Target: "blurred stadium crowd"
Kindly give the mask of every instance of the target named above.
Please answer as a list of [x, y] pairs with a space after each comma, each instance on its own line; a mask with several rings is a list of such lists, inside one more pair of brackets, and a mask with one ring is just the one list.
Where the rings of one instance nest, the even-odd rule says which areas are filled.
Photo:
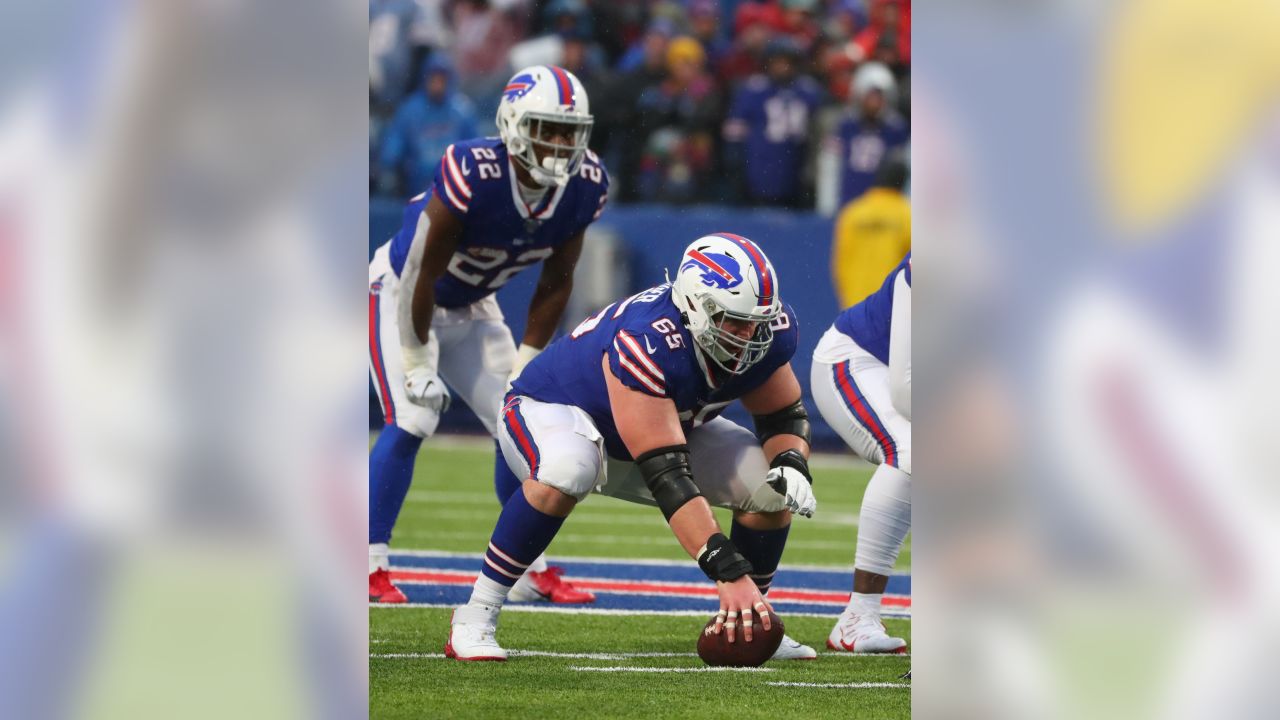
[[460, 138], [497, 134], [493, 121], [503, 85], [515, 70], [533, 64], [557, 64], [575, 73], [587, 89], [595, 122], [591, 143], [611, 172], [614, 202], [713, 203], [812, 209], [831, 215], [878, 184], [903, 189], [910, 136], [911, 0], [371, 0], [369, 55], [370, 139], [370, 191], [374, 196], [405, 197], [427, 187], [444, 148]]

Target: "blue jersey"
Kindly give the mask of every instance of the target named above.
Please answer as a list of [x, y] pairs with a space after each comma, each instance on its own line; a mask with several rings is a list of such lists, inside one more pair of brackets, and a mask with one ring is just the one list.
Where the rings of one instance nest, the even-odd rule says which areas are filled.
[[744, 142], [747, 187], [752, 198], [776, 201], [792, 198], [800, 186], [802, 168], [806, 160], [811, 121], [818, 108], [821, 98], [821, 88], [810, 78], [801, 76], [785, 87], [775, 84], [762, 74], [747, 79], [737, 91], [726, 124], [726, 137], [732, 141]]
[[411, 200], [405, 210], [401, 229], [391, 241], [390, 256], [393, 270], [400, 275], [424, 210], [431, 197], [437, 195], [448, 209], [463, 221], [463, 233], [445, 274], [435, 284], [435, 302], [442, 308], [465, 307], [495, 292], [519, 272], [549, 256], [598, 218], [606, 202], [609, 179], [596, 154], [587, 151], [578, 173], [564, 186], [552, 186], [537, 206], [529, 207], [522, 200], [505, 145], [496, 136], [455, 143], [447, 148], [435, 173], [434, 181], [427, 191]]
[[892, 270], [880, 288], [860, 302], [843, 311], [836, 319], [835, 326], [837, 330], [853, 339], [857, 344], [887, 366], [889, 359], [889, 345], [895, 281], [899, 273], [904, 273], [907, 286], [911, 287], [911, 255], [909, 251], [900, 264]]
[[838, 135], [842, 166], [840, 193], [840, 202], [842, 206], [864, 194], [873, 184], [877, 173], [886, 155], [896, 149], [904, 147], [910, 140], [910, 132], [906, 121], [899, 115], [887, 112], [880, 120], [870, 121], [855, 117], [846, 118], [839, 126]]
[[679, 310], [672, 301], [670, 284], [663, 284], [611, 305], [581, 323], [571, 334], [558, 339], [526, 366], [513, 385], [513, 392], [544, 402], [576, 406], [588, 413], [603, 436], [608, 453], [615, 458], [631, 459], [614, 423], [601, 358], [607, 355], [610, 371], [627, 387], [656, 397], [672, 399], [685, 433], [719, 415], [730, 403], [763, 384], [775, 371], [790, 361], [798, 343], [798, 331], [794, 310], [784, 304], [782, 315], [774, 322], [774, 339], [766, 357], [741, 375], [730, 376], [707, 363], [681, 319]]

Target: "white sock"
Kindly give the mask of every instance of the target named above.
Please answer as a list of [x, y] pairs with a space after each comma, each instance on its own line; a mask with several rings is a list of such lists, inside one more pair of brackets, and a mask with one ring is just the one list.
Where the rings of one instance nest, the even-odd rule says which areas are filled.
[[383, 569], [389, 569], [389, 547], [387, 543], [369, 544], [369, 573], [372, 574], [378, 570]]
[[510, 588], [495, 581], [482, 574], [476, 580], [468, 605], [483, 608], [495, 614], [503, 605], [509, 592]]
[[891, 574], [904, 540], [910, 529], [911, 515], [910, 475], [900, 469], [882, 463], [874, 473], [864, 494], [860, 512], [855, 559], [855, 568], [886, 576]]
[[850, 597], [846, 612], [865, 618], [874, 618], [879, 621], [881, 610], [882, 594], [861, 593], [853, 592]]
[[546, 572], [548, 565], [545, 554], [540, 554], [529, 566], [525, 572]]

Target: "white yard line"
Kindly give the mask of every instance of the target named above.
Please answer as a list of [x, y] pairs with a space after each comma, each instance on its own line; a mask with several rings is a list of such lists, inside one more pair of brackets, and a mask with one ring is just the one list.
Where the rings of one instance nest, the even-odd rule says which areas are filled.
[[[537, 605], [510, 604], [503, 607], [505, 612], [526, 612], [560, 614], [587, 615], [640, 616], [669, 616], [710, 618], [708, 611], [692, 610], [640, 610], [593, 608], [585, 608], [573, 606]], [[456, 609], [456, 604], [434, 603], [405, 603], [395, 604], [369, 603], [369, 609], [410, 609], [417, 608], [440, 609]], [[837, 615], [828, 613], [786, 612], [785, 617], [813, 617], [833, 620]], [[886, 610], [882, 616], [894, 619], [910, 619], [910, 613], [893, 612]]]
[[[556, 555], [555, 560], [570, 562], [677, 567], [692, 567], [692, 560], [640, 559], [631, 559], [611, 557], [577, 556]], [[484, 557], [483, 553], [445, 551], [422, 549], [406, 549], [392, 548], [392, 554], [419, 557], [438, 557], [474, 559], [478, 561]], [[825, 566], [785, 563], [785, 569], [846, 574], [852, 574], [853, 566]], [[894, 575], [909, 575], [909, 572], [895, 572]], [[667, 537], [667, 543], [672, 540]]]
[[[494, 451], [493, 439], [487, 436], [467, 435], [436, 435], [422, 443], [425, 451], [438, 450], [457, 450], [471, 452]], [[826, 469], [871, 469], [873, 465], [850, 453], [814, 453], [809, 460], [810, 466]]]
[[911, 684], [905, 683], [870, 682], [854, 683], [811, 683], [805, 682], [771, 681], [764, 684], [777, 687], [831, 688], [848, 689], [898, 688], [910, 688]]
[[703, 667], [661, 668], [655, 667], [595, 666], [572, 666], [568, 669], [580, 672], [622, 672], [645, 673], [684, 673], [707, 672], [773, 672], [771, 668], [757, 667]]
[[[559, 533], [556, 537], [556, 541], [573, 543], [660, 546], [669, 547], [673, 545], [673, 537], [659, 535], [647, 536], [569, 533]], [[491, 531], [478, 529], [472, 532], [455, 532], [398, 530], [397, 538], [424, 540], [474, 540], [481, 544], [489, 537]], [[804, 540], [792, 540], [787, 543], [787, 548], [827, 551], [841, 551], [852, 553], [854, 545], [852, 539], [836, 541]]]
[[[527, 650], [510, 650], [509, 655], [513, 657], [544, 657], [568, 659], [611, 660], [623, 660], [641, 658], [690, 658], [697, 657], [697, 653], [653, 652], [627, 653], [623, 652], [579, 653]], [[369, 657], [379, 659], [441, 659], [445, 657], [442, 653], [370, 653]], [[833, 652], [821, 652], [818, 657], [827, 658], [910, 658], [910, 654], [880, 654]]]

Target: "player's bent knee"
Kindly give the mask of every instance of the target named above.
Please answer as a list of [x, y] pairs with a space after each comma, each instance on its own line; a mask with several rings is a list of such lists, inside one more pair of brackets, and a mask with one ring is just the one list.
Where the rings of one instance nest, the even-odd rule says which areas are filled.
[[735, 521], [753, 530], [770, 530], [779, 529], [790, 525], [792, 515], [790, 511], [785, 509], [780, 511], [760, 512], [754, 512], [738, 510], [734, 514]]
[[536, 509], [543, 513], [559, 517], [567, 516], [577, 504], [579, 498], [547, 483], [539, 481], [525, 482], [523, 491], [530, 504]]
[[[430, 438], [434, 433], [438, 426], [440, 418], [439, 414], [431, 409], [413, 406], [407, 402], [399, 406], [400, 414], [396, 419], [396, 426], [408, 433], [423, 439]], [[404, 411], [409, 408], [409, 412]]]

